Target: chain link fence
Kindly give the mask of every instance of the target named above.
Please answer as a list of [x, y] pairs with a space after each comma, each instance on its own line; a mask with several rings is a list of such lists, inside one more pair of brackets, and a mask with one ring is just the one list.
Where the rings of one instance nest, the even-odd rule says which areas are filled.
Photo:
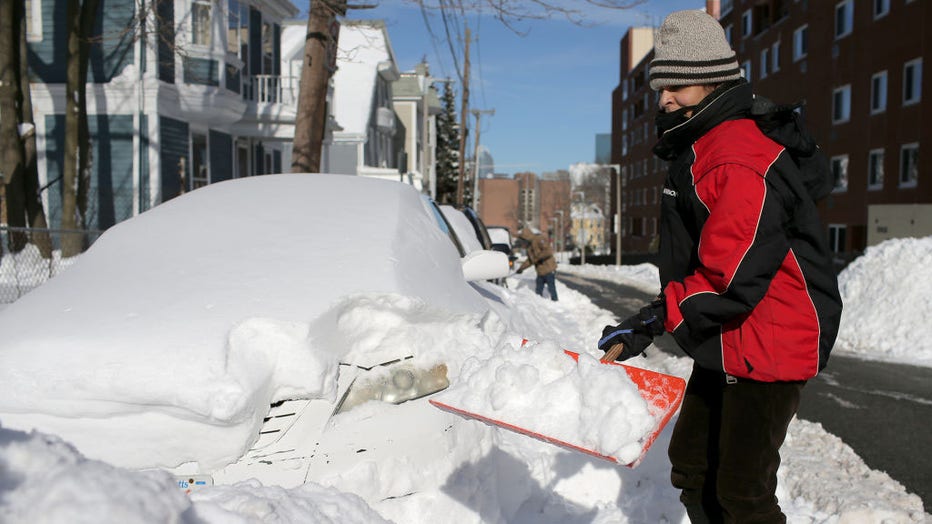
[[14, 302], [27, 293], [68, 268], [78, 257], [61, 258], [61, 242], [74, 242], [81, 246], [82, 250], [87, 249], [103, 232], [95, 230], [71, 230], [23, 228], [0, 226], [0, 304], [8, 304]]

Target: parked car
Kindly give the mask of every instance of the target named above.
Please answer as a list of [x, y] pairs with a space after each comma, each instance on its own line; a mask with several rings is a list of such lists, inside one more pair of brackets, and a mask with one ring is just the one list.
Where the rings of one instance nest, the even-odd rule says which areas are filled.
[[512, 269], [518, 257], [514, 252], [514, 243], [509, 229], [504, 226], [488, 226], [487, 229], [491, 244], [490, 249], [502, 252], [508, 256], [509, 261], [509, 265]]
[[468, 228], [466, 228], [463, 221], [465, 217], [453, 208], [445, 205], [439, 205], [427, 196], [423, 194], [422, 199], [430, 212], [434, 215], [438, 226], [450, 239], [462, 257], [462, 268], [467, 281], [487, 280], [503, 278], [509, 274], [510, 270], [507, 259], [502, 257], [499, 253], [482, 247], [476, 243]]
[[[491, 243], [483, 225], [473, 211], [472, 215], [474, 219], [470, 219], [466, 210], [461, 211], [449, 205], [439, 205], [439, 211], [465, 251], [464, 259], [480, 257], [488, 261], [483, 264], [483, 274], [486, 280], [502, 279], [510, 274], [510, 267], [508, 259], [499, 252], [490, 249]], [[479, 271], [471, 271], [471, 276]]]
[[490, 250], [492, 249], [492, 242], [486, 226], [475, 210], [467, 206], [462, 209], [463, 214], [467, 217], [473, 227], [474, 233], [485, 249]]
[[485, 430], [430, 406], [426, 397], [446, 387], [454, 360], [471, 354], [460, 337], [454, 350], [410, 327], [423, 319], [428, 327], [461, 321], [463, 330], [475, 329], [493, 306], [499, 317], [507, 313], [465, 278], [490, 278], [481, 261], [503, 262], [504, 254], [482, 250], [468, 254], [457, 248], [453, 228], [410, 185], [355, 176], [290, 174], [235, 179], [205, 186], [160, 205], [108, 230], [70, 269], [6, 308], [0, 316], [0, 420], [4, 428], [41, 431], [59, 435], [87, 456], [134, 469], [161, 468], [200, 482], [228, 483], [253, 478], [283, 487], [336, 478], [352, 483], [352, 474], [381, 475], [385, 480], [374, 500], [411, 494], [420, 482], [435, 487], [445, 480], [404, 474], [416, 484], [393, 482], [391, 472], [450, 457], [458, 441], [481, 441], [472, 433]]

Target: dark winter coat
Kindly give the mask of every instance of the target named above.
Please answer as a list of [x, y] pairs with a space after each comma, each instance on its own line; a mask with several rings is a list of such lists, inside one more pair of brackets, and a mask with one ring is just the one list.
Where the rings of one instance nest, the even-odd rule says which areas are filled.
[[[721, 86], [698, 105], [690, 119], [666, 131], [655, 148], [657, 155], [671, 162], [662, 199], [659, 270], [667, 312], [665, 327], [700, 366], [737, 376], [766, 382], [804, 380], [816, 375], [825, 365], [837, 334], [842, 303], [811, 190], [822, 193], [817, 179], [828, 174], [818, 169], [799, 169], [799, 149], [790, 150], [766, 136], [749, 116], [754, 97], [748, 84], [742, 80]], [[794, 119], [769, 136], [790, 135], [780, 139], [786, 144], [793, 135]]]

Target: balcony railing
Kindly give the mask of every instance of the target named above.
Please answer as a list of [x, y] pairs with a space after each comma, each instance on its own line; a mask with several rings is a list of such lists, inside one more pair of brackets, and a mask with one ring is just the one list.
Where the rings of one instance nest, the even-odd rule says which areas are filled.
[[275, 75], [252, 75], [247, 77], [244, 83], [243, 98], [247, 100], [262, 103], [295, 104], [298, 90], [298, 79], [294, 77], [286, 77]]

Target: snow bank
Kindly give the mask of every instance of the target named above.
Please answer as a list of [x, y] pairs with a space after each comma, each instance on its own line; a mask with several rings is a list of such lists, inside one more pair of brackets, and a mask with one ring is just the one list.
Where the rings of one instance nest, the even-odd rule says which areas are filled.
[[839, 274], [839, 285], [844, 305], [840, 329], [835, 348], [840, 353], [852, 354], [865, 358], [932, 366], [932, 323], [928, 320], [932, 312], [932, 237], [889, 240], [869, 248]]
[[290, 489], [262, 485], [253, 480], [229, 486], [216, 486], [195, 491], [187, 497], [170, 474], [160, 471], [131, 471], [86, 458], [58, 437], [36, 432], [26, 433], [0, 427], [0, 521], [81, 524], [119, 523], [124, 524], [172, 523], [221, 524], [263, 522], [341, 524], [375, 524], [387, 522], [358, 496], [313, 483]]
[[634, 265], [594, 265], [590, 264], [580, 265], [561, 265], [560, 271], [585, 277], [625, 283], [653, 295], [660, 294], [660, 287], [659, 270], [655, 265], [648, 263]]

